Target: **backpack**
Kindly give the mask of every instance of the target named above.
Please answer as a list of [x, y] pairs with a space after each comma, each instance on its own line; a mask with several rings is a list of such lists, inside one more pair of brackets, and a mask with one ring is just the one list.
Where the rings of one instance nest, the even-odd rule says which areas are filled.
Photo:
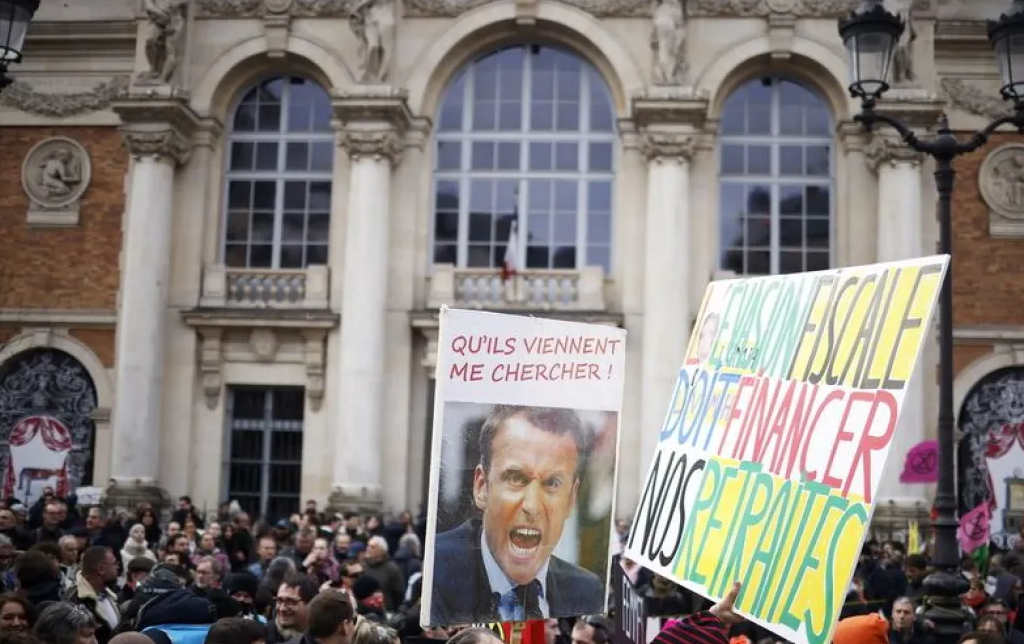
[[204, 625], [208, 627], [217, 621], [217, 612], [214, 604], [210, 600], [187, 589], [166, 592], [158, 595], [147, 602], [139, 609], [134, 621], [135, 628], [139, 630], [168, 624], [181, 625]]
[[157, 643], [174, 644], [203, 644], [212, 625], [170, 624], [172, 625], [152, 626], [141, 631]]

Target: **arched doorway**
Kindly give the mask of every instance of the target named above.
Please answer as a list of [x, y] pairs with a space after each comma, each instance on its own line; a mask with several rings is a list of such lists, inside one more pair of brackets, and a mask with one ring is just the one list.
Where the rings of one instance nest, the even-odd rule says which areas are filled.
[[[1024, 458], [1020, 458], [1024, 450], [1024, 368], [1012, 367], [992, 372], [976, 384], [965, 399], [959, 418], [960, 428], [963, 434], [958, 447], [958, 470], [960, 512], [964, 513], [987, 501], [994, 503], [993, 522], [994, 527], [1005, 526], [1003, 511], [1007, 506], [1008, 479], [1024, 478]], [[994, 540], [1001, 545], [1011, 534], [994, 534]]]
[[39, 498], [47, 487], [51, 487], [60, 494], [70, 493], [78, 487], [92, 483], [95, 426], [92, 415], [97, 406], [97, 392], [93, 381], [85, 367], [70, 354], [51, 349], [35, 349], [17, 355], [0, 367], [0, 482], [4, 498], [14, 496], [28, 505]]

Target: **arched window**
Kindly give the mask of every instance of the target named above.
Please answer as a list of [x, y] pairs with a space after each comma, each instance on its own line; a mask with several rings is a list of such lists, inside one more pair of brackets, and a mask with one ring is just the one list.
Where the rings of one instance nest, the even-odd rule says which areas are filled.
[[311, 81], [294, 77], [278, 77], [263, 81], [246, 92], [231, 116], [228, 138], [225, 241], [223, 262], [229, 267], [297, 269], [327, 263], [334, 139], [331, 123], [331, 103], [327, 91]]
[[829, 107], [822, 97], [801, 84], [787, 79], [768, 77], [753, 80], [739, 88], [725, 101], [720, 131], [720, 192], [721, 268], [745, 275], [781, 274], [828, 269], [831, 263], [831, 234], [833, 194], [833, 118]]
[[38, 348], [17, 355], [0, 367], [0, 482], [4, 499], [14, 495], [28, 505], [41, 498], [45, 489], [51, 488], [64, 497], [80, 486], [88, 486], [92, 483], [95, 442], [95, 425], [92, 415], [97, 405], [96, 387], [86, 368], [72, 356], [59, 350]]
[[578, 56], [549, 46], [527, 45], [504, 49], [480, 58], [463, 70], [446, 90], [437, 123], [433, 261], [462, 267], [493, 268], [503, 264], [513, 220], [517, 223], [517, 253], [528, 269], [572, 269], [590, 265], [610, 269], [612, 197], [614, 170], [615, 119], [608, 88], [596, 69]]

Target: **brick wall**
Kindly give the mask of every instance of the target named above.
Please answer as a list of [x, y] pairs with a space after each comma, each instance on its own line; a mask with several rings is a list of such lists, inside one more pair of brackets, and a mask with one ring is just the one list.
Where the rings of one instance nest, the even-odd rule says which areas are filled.
[[1011, 141], [1024, 141], [1024, 137], [1013, 134], [997, 135], [987, 146], [976, 152], [958, 159], [955, 166], [958, 173], [953, 198], [953, 232], [954, 320], [956, 325], [1024, 325], [1024, 240], [1012, 239], [992, 239], [988, 229], [988, 210], [979, 193], [978, 178], [980, 166], [989, 152], [1003, 143]]
[[84, 344], [90, 347], [106, 368], [113, 368], [115, 363], [115, 331], [112, 329], [70, 329], [70, 335]]
[[[0, 308], [110, 310], [115, 309], [119, 275], [119, 258], [124, 200], [123, 185], [128, 166], [128, 154], [116, 129], [111, 127], [0, 127], [0, 231]], [[55, 135], [67, 136], [80, 142], [89, 153], [92, 165], [92, 180], [82, 199], [80, 225], [68, 228], [29, 228], [26, 220], [28, 201], [21, 184], [22, 163], [31, 148], [42, 140]]]

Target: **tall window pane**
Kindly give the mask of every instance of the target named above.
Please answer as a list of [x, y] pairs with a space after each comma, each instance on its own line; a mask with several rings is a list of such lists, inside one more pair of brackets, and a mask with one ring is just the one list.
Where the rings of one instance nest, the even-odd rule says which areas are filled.
[[831, 230], [833, 207], [833, 119], [829, 107], [820, 95], [792, 80], [771, 77], [750, 81], [729, 97], [723, 108], [719, 157], [721, 268], [745, 275], [780, 274], [827, 269], [831, 264]]
[[497, 268], [503, 263], [511, 230], [516, 221], [518, 258], [527, 269], [572, 269], [597, 265], [610, 272], [616, 129], [609, 88], [595, 68], [575, 54], [547, 46], [529, 45], [500, 50], [474, 61], [451, 82], [441, 101], [435, 145], [435, 171], [433, 261], [471, 268]]
[[228, 134], [224, 247], [224, 262], [228, 267], [298, 269], [327, 263], [331, 192], [334, 151], [330, 97], [324, 89], [308, 80], [294, 77], [280, 77], [266, 80], [246, 92], [233, 113]]

